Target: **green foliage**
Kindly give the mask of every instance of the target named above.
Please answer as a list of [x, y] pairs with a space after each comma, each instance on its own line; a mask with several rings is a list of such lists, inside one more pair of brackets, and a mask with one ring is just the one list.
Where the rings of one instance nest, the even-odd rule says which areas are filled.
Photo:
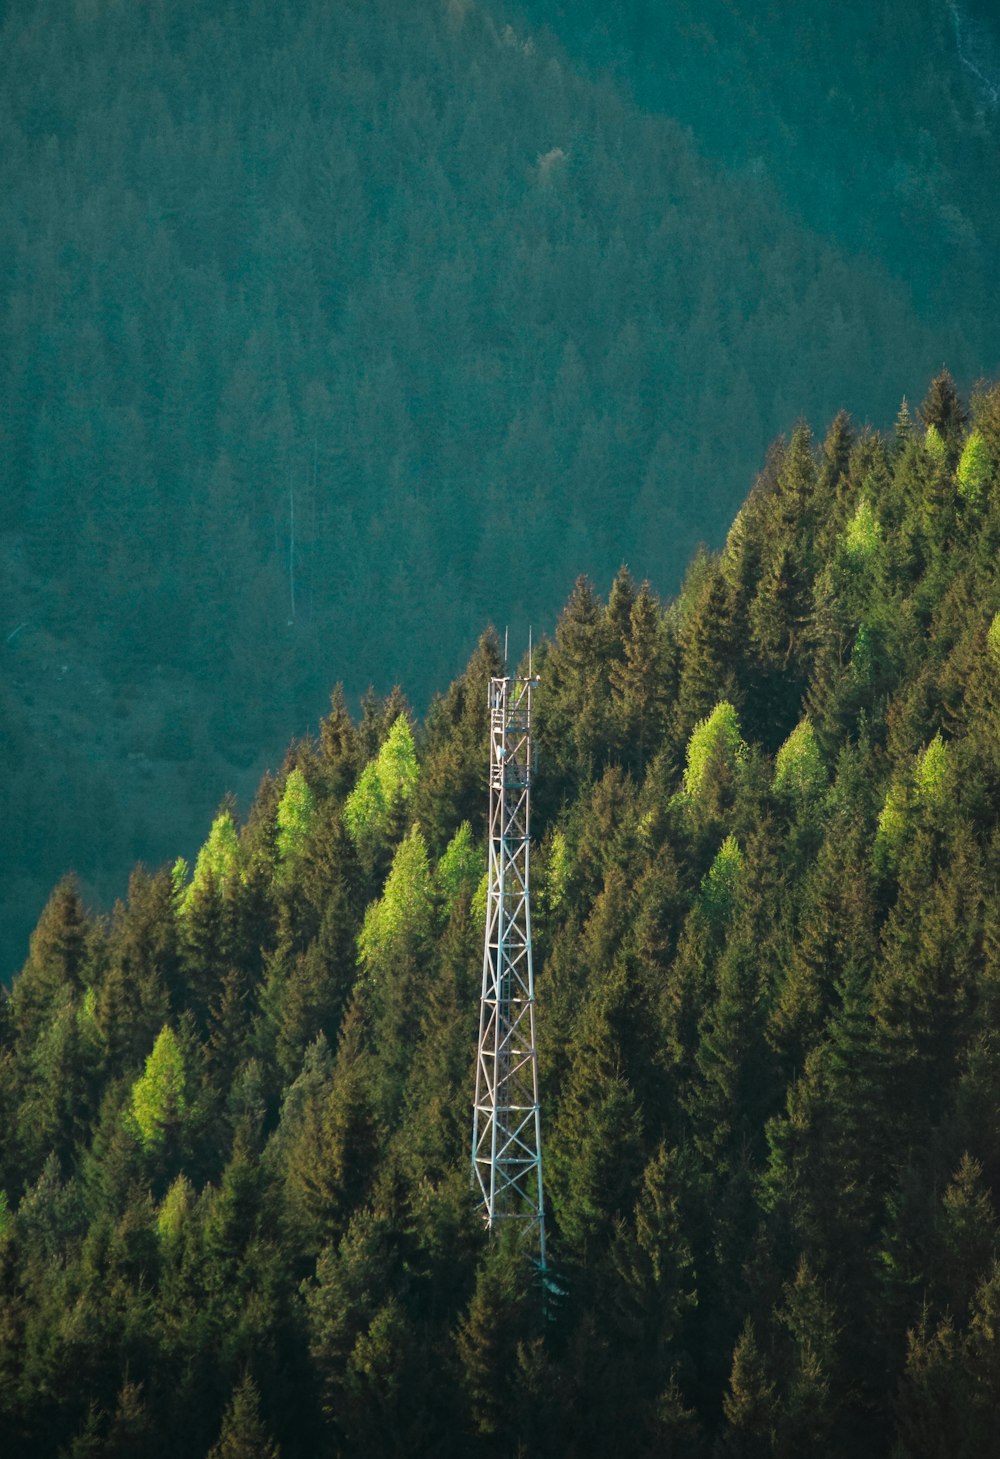
[[393, 724], [375, 759], [369, 762], [345, 803], [343, 821], [358, 845], [369, 843], [384, 832], [394, 811], [409, 802], [420, 775], [412, 735], [407, 717], [401, 714]]
[[874, 850], [876, 863], [890, 869], [895, 867], [909, 827], [920, 807], [935, 812], [946, 805], [953, 786], [951, 752], [938, 732], [926, 747], [915, 756], [909, 780], [895, 780], [889, 785], [883, 807], [879, 815]]
[[992, 619], [987, 634], [987, 641], [988, 647], [994, 658], [1000, 660], [1000, 612], [997, 612]]
[[936, 424], [932, 423], [926, 427], [924, 442], [925, 448], [936, 464], [941, 465], [945, 463], [947, 455], [947, 445]]
[[157, 1234], [162, 1242], [166, 1244], [176, 1243], [183, 1233], [186, 1224], [189, 1220], [195, 1203], [195, 1195], [193, 1187], [187, 1176], [183, 1174], [178, 1175], [169, 1188], [158, 1210], [156, 1221]]
[[959, 461], [956, 474], [960, 494], [967, 500], [973, 503], [981, 501], [992, 474], [993, 464], [990, 452], [982, 435], [978, 430], [973, 430], [966, 443]]
[[144, 1072], [131, 1087], [130, 1113], [141, 1142], [146, 1149], [154, 1152], [162, 1147], [168, 1136], [183, 1120], [187, 1107], [187, 1077], [182, 1053], [175, 1034], [168, 1024], [161, 1031], [146, 1061]]
[[[230, 812], [226, 810], [219, 814], [213, 822], [208, 839], [199, 852], [190, 884], [184, 889], [179, 906], [183, 914], [189, 912], [198, 895], [212, 888], [221, 892], [238, 884], [243, 871], [243, 859], [237, 831]], [[174, 866], [174, 886], [177, 891], [182, 887], [186, 868], [181, 858]]]
[[218, 1439], [209, 1452], [208, 1459], [280, 1459], [280, 1449], [271, 1439], [260, 1415], [260, 1393], [248, 1372], [242, 1378], [236, 1387], [223, 1419], [222, 1429]]
[[182, 903], [185, 891], [188, 885], [190, 870], [187, 860], [183, 857], [178, 857], [171, 866], [171, 886], [175, 902], [178, 906]]
[[748, 1316], [734, 1350], [728, 1390], [723, 1400], [724, 1414], [731, 1431], [743, 1441], [758, 1441], [760, 1449], [747, 1448], [743, 1452], [768, 1453], [776, 1419], [775, 1385], [768, 1375], [765, 1363], [757, 1343], [753, 1323]]
[[914, 782], [918, 797], [927, 805], [939, 806], [947, 795], [951, 782], [950, 767], [951, 757], [949, 749], [938, 732], [917, 758], [914, 773]]
[[489, 874], [487, 869], [483, 874], [472, 897], [471, 908], [471, 914], [477, 925], [484, 925], [488, 905], [489, 887]]
[[296, 767], [288, 775], [285, 788], [277, 807], [277, 846], [283, 880], [288, 881], [297, 860], [301, 855], [312, 828], [315, 815], [315, 798], [301, 770]]
[[548, 912], [552, 915], [558, 914], [565, 897], [571, 862], [567, 840], [563, 831], [559, 827], [553, 833], [545, 866], [545, 905]]
[[863, 623], [859, 625], [851, 651], [850, 664], [852, 672], [860, 683], [868, 683], [875, 673], [876, 661], [877, 635], [869, 624]]
[[[538, 648], [538, 794], [532, 808], [538, 1013], [549, 1267], [545, 1285], [504, 1227], [487, 1239], [468, 1191], [469, 1126], [486, 887], [473, 830], [483, 810], [485, 679], [499, 667], [492, 634], [413, 734], [399, 696], [368, 696], [356, 731], [338, 694], [319, 746], [299, 742], [280, 782], [267, 777], [243, 835], [219, 816], [194, 872], [135, 873], [126, 903], [94, 920], [71, 880], [57, 886], [0, 1018], [0, 1225], [0, 1426], [20, 1454], [251, 1454], [412, 1455], [491, 1459], [501, 1454], [750, 1455], [990, 1453], [1000, 1399], [997, 1182], [1000, 1169], [1000, 916], [994, 895], [1000, 856], [993, 505], [947, 517], [952, 468], [965, 439], [961, 401], [941, 378], [923, 415], [946, 445], [948, 470], [933, 470], [917, 439], [891, 445], [836, 420], [818, 454], [805, 427], [770, 456], [720, 559], [700, 558], [683, 603], [665, 610], [622, 569], [606, 603], [579, 581], [552, 643]], [[571, 161], [536, 200], [551, 208], [576, 175]], [[975, 419], [992, 453], [1000, 423], [980, 398]], [[344, 826], [343, 801], [364, 760], [354, 795], [355, 829]]]
[[450, 842], [437, 866], [436, 883], [444, 903], [445, 910], [449, 912], [460, 894], [464, 891], [474, 892], [481, 878], [483, 857], [474, 845], [471, 827], [468, 821], [463, 821]]
[[799, 724], [780, 748], [776, 757], [773, 787], [775, 793], [794, 800], [811, 801], [821, 794], [828, 786], [828, 776], [816, 735], [808, 715]]
[[697, 799], [722, 767], [732, 772], [744, 761], [747, 748], [742, 738], [738, 716], [732, 704], [724, 701], [716, 705], [711, 714], [697, 724], [692, 732], [687, 746], [684, 788], [688, 796]]
[[393, 958], [429, 934], [433, 911], [433, 881], [425, 842], [419, 828], [415, 824], [397, 848], [382, 897], [368, 908], [358, 940], [359, 958], [371, 968], [389, 969]]
[[952, 374], [945, 368], [932, 380], [926, 396], [920, 407], [919, 414], [929, 433], [934, 431], [939, 441], [950, 443], [957, 438], [967, 421], [967, 413], [960, 398]]
[[893, 782], [888, 789], [883, 807], [878, 817], [874, 851], [876, 863], [890, 869], [895, 866], [905, 836], [910, 800], [906, 787]]
[[844, 537], [845, 549], [851, 566], [859, 570], [868, 569], [876, 561], [881, 547], [882, 537], [881, 527], [871, 505], [862, 498], [854, 515], [847, 524]]
[[727, 920], [732, 912], [743, 863], [743, 856], [735, 837], [731, 835], [725, 839], [701, 885], [701, 904], [710, 921], [721, 924]]

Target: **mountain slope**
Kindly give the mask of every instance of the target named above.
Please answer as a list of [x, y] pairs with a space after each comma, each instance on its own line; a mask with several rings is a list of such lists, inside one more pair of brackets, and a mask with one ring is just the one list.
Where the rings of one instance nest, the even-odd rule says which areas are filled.
[[88, 918], [71, 882], [54, 891], [2, 1016], [0, 1407], [12, 1454], [207, 1453], [216, 1440], [297, 1454], [853, 1454], [989, 1453], [996, 1410], [999, 1147], [996, 1125], [1000, 814], [1000, 387], [976, 396], [971, 423], [947, 375], [889, 438], [855, 431], [840, 414], [818, 447], [804, 425], [773, 448], [719, 555], [694, 560], [680, 596], [665, 607], [622, 571], [604, 604], [581, 578], [540, 658], [535, 911], [547, 1194], [559, 1295], [544, 1308], [527, 1263], [480, 1232], [466, 1177], [480, 949], [485, 682], [499, 661], [492, 633], [415, 731], [398, 696], [353, 723], [337, 695], [317, 741], [296, 744], [241, 828], [221, 813], [193, 868], [137, 874], [110, 922]]
[[[5, 139], [0, 196], [0, 390], [4, 471], [3, 812], [17, 846], [18, 896], [5, 906], [12, 968], [46, 886], [74, 863], [94, 896], [110, 898], [131, 860], [194, 845], [218, 776], [241, 787], [321, 713], [329, 682], [341, 677], [354, 705], [367, 684], [403, 682], [417, 705], [458, 670], [484, 621], [551, 623], [577, 571], [606, 582], [622, 560], [673, 589], [696, 541], [719, 541], [767, 440], [799, 411], [825, 419], [841, 404], [884, 423], [945, 357], [965, 381], [995, 367], [973, 318], [965, 317], [962, 268], [948, 274], [958, 313], [926, 323], [891, 270], [813, 234], [789, 215], [768, 180], [709, 164], [670, 116], [647, 114], [612, 84], [583, 78], [558, 43], [513, 27], [493, 9], [423, 0], [413, 5], [62, 5], [15, 0], [4, 8], [0, 41], [0, 121]], [[64, 705], [62, 668], [84, 691], [79, 715]], [[37, 807], [59, 807], [47, 827]]]

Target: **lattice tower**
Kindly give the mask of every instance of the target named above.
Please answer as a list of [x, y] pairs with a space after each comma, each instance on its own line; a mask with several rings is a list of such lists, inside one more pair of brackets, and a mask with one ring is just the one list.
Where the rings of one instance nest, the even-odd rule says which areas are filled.
[[491, 680], [489, 694], [490, 728], [488, 888], [472, 1149], [473, 1181], [482, 1197], [484, 1222], [494, 1231], [503, 1223], [519, 1224], [521, 1235], [541, 1269], [545, 1271], [545, 1228], [530, 899], [530, 794], [532, 773], [531, 700], [537, 678], [496, 677]]

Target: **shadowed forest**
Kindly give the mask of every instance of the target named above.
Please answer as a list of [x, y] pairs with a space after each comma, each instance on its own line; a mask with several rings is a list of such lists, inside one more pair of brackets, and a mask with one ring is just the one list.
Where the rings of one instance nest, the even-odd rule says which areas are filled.
[[265, 764], [277, 765], [288, 737], [315, 726], [338, 678], [356, 716], [365, 686], [401, 683], [418, 710], [461, 668], [485, 623], [550, 626], [578, 572], [607, 585], [622, 561], [672, 593], [697, 542], [719, 544], [769, 440], [801, 415], [828, 421], [841, 406], [884, 427], [946, 360], [963, 386], [995, 371], [998, 164], [987, 10], [924, 1], [884, 13], [855, 6], [470, 4], [468, 0], [319, 4], [9, 0], [0, 11], [0, 568], [5, 616], [0, 626], [0, 975], [22, 964], [29, 929], [54, 879], [75, 865], [88, 900], [111, 906], [133, 862], [192, 852], [227, 788], [247, 802]]
[[242, 822], [224, 807], [193, 864], [136, 872], [110, 917], [88, 915], [72, 879], [54, 890], [0, 1017], [0, 1413], [7, 1453], [18, 1456], [507, 1456], [831, 1456], [906, 1459], [993, 1454], [1000, 1374], [1000, 896], [1000, 387], [978, 390], [968, 408], [945, 373], [885, 436], [836, 415], [820, 443], [804, 424], [774, 444], [718, 555], [697, 554], [671, 602], [621, 570], [605, 601], [580, 577], [539, 657], [535, 920], [546, 1171], [555, 1290], [544, 1300], [525, 1259], [484, 1237], [468, 1188], [468, 1137], [482, 931], [486, 682], [500, 662], [496, 635], [484, 633], [464, 672], [417, 723], [398, 692], [351, 716], [338, 689], [316, 738], [297, 740]]

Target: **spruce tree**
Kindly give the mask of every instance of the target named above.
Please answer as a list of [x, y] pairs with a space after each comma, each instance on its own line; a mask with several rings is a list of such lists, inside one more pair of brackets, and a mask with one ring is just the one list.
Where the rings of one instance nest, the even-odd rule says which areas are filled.
[[260, 1415], [260, 1394], [248, 1371], [237, 1384], [225, 1412], [219, 1437], [209, 1452], [208, 1459], [280, 1459], [280, 1448], [273, 1441]]

